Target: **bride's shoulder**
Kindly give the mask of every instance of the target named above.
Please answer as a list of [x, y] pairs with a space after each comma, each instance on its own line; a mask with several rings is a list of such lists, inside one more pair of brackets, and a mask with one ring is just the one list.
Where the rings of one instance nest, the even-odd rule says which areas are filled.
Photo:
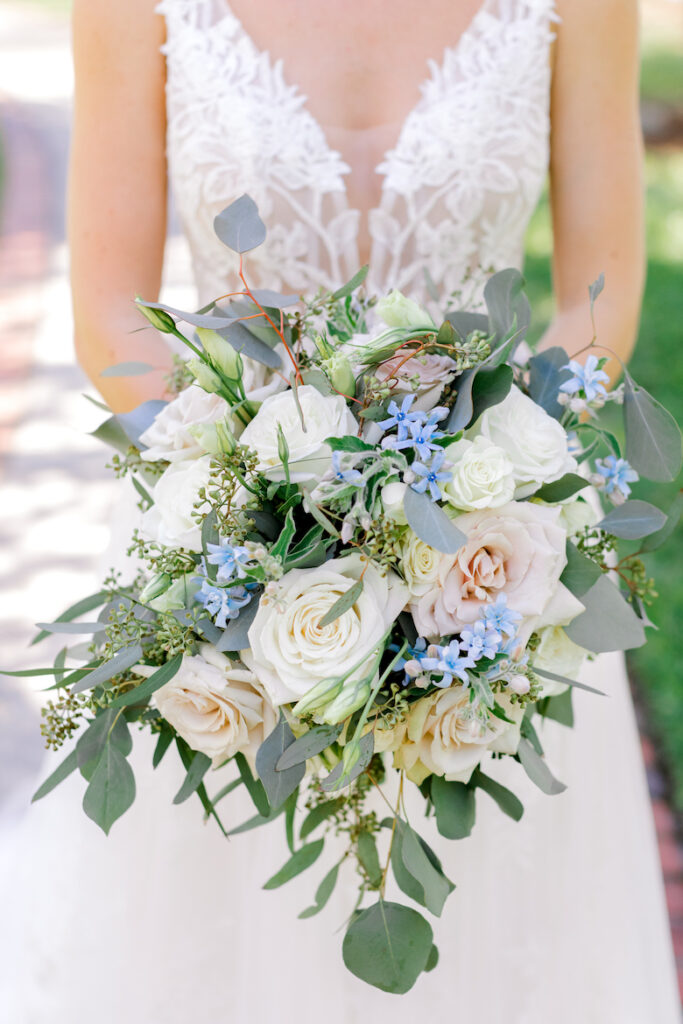
[[131, 50], [148, 50], [150, 45], [161, 45], [164, 37], [164, 20], [156, 11], [158, 0], [118, 0], [114, 3], [109, 0], [73, 0], [73, 25], [76, 41], [80, 37], [88, 43], [93, 52], [124, 47], [129, 55]]
[[[560, 19], [557, 26], [558, 52], [564, 55], [562, 63], [585, 71], [587, 63], [604, 58], [605, 65], [613, 63], [630, 66], [637, 57], [636, 52], [639, 27], [639, 0], [556, 0], [556, 9]], [[579, 84], [574, 80], [575, 88]]]
[[631, 21], [638, 18], [639, 0], [556, 0], [556, 7], [560, 20], [560, 31], [600, 31], [604, 28], [618, 29], [620, 24]]

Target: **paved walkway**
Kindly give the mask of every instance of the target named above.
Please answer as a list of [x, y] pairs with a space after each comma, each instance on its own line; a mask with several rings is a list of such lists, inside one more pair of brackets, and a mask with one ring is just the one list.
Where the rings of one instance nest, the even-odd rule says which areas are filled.
[[[51, 619], [73, 600], [98, 588], [100, 561], [108, 543], [108, 515], [116, 486], [105, 469], [104, 449], [84, 433], [100, 422], [101, 414], [81, 397], [84, 391], [94, 394], [76, 365], [73, 350], [64, 240], [63, 201], [72, 84], [67, 29], [63, 18], [0, 1], [0, 135], [4, 146], [5, 180], [4, 206], [0, 210], [0, 324], [2, 328], [3, 367], [0, 385], [0, 664], [7, 669], [34, 665], [37, 650], [26, 650], [36, 618]], [[22, 808], [40, 770], [39, 695], [24, 681], [16, 682], [0, 677], [0, 817], [12, 815]], [[683, 859], [652, 744], [644, 735], [643, 744], [657, 828], [683, 996]], [[187, 277], [182, 245], [170, 243], [166, 287], [177, 294]]]

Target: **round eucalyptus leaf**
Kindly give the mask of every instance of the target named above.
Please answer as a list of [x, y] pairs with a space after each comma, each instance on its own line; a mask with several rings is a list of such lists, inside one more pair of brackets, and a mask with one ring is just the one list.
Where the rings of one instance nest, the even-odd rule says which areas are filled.
[[403, 994], [411, 989], [429, 961], [433, 944], [432, 928], [422, 915], [410, 908], [398, 904], [380, 901], [359, 914], [347, 930], [343, 943], [343, 957], [346, 967], [356, 976], [367, 983], [388, 993]]

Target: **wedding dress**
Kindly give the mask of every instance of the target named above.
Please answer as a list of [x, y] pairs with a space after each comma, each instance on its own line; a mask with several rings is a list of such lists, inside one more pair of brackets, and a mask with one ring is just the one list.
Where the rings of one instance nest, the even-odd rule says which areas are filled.
[[[228, 1020], [241, 1024], [343, 1024], [448, 1019], [481, 1024], [672, 1024], [679, 1020], [673, 963], [651, 813], [622, 656], [606, 654], [589, 666], [584, 679], [609, 693], [607, 699], [578, 691], [573, 731], [548, 721], [542, 736], [551, 767], [570, 788], [554, 799], [540, 794], [514, 762], [486, 765], [525, 802], [524, 819], [516, 825], [480, 793], [475, 831], [469, 840], [448, 843], [414, 809], [411, 820], [436, 849], [457, 889], [434, 927], [441, 962], [404, 997], [385, 995], [353, 978], [340, 963], [342, 928], [354, 904], [355, 881], [350, 867], [325, 911], [313, 920], [297, 920], [333, 860], [321, 862], [273, 894], [260, 888], [288, 857], [280, 824], [223, 840], [213, 822], [203, 826], [198, 803], [170, 806], [183, 774], [170, 753], [154, 773], [146, 736], [136, 740], [137, 801], [106, 839], [81, 811], [82, 780], [75, 776], [26, 814], [5, 852], [0, 999], [0, 1020], [12, 1024], [175, 1024]], [[462, 288], [473, 305], [490, 270], [521, 264], [524, 233], [547, 171], [553, 0], [487, 0], [460, 40], [429, 66], [421, 97], [376, 171], [382, 178], [381, 203], [369, 214], [373, 287], [399, 287], [420, 300], [425, 298], [424, 266], [443, 295]], [[245, 190], [256, 200], [269, 231], [265, 245], [247, 257], [250, 284], [299, 291], [340, 284], [357, 270], [360, 212], [348, 206], [344, 164], [282, 66], [258, 49], [224, 0], [161, 0], [167, 27], [168, 156], [176, 203], [192, 253], [200, 302], [237, 288], [235, 258], [212, 235], [213, 215]], [[237, 790], [221, 805], [230, 828], [254, 814], [246, 794]]]

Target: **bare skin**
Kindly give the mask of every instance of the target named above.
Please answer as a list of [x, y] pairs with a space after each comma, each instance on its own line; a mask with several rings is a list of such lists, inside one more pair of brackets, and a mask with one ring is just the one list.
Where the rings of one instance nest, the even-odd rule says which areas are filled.
[[[126, 411], [148, 398], [161, 396], [171, 359], [162, 339], [151, 330], [139, 332], [140, 318], [132, 304], [132, 295], [155, 296], [160, 288], [166, 221], [164, 62], [158, 51], [164, 37], [164, 21], [153, 12], [154, 0], [74, 0], [75, 111], [70, 183], [69, 227], [77, 353], [82, 366], [114, 411]], [[643, 282], [642, 148], [637, 107], [638, 49], [637, 0], [558, 0], [561, 21], [553, 51], [551, 187], [554, 234], [554, 281], [558, 312], [541, 345], [562, 345], [570, 353], [581, 351], [592, 336], [586, 285], [604, 271], [609, 284], [595, 311], [600, 343], [626, 361], [636, 336]], [[381, 182], [373, 169], [397, 138], [403, 120], [417, 100], [429, 58], [439, 58], [446, 40], [456, 43], [481, 6], [481, 0], [423, 0], [417, 19], [413, 0], [329, 0], [323, 5], [314, 0], [237, 0], [231, 5], [259, 47], [284, 60], [286, 74], [308, 97], [308, 107], [352, 169], [347, 182], [350, 205], [365, 212], [377, 204]], [[131, 358], [158, 366], [156, 373], [136, 378], [100, 378], [102, 368]], [[367, 215], [359, 238], [363, 257], [368, 257]]]

